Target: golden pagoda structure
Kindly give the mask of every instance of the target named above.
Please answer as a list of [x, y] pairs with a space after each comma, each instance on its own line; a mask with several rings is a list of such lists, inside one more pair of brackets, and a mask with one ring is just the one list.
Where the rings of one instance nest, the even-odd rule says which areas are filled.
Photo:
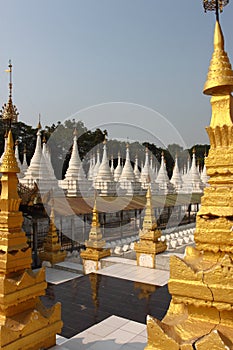
[[150, 350], [186, 350], [233, 349], [233, 279], [232, 275], [233, 267], [233, 188], [233, 100], [231, 93], [233, 89], [233, 72], [227, 54], [224, 50], [224, 38], [217, 16], [214, 35], [214, 50], [210, 64], [207, 80], [204, 87], [204, 94], [211, 95], [212, 115], [210, 125], [207, 129], [210, 141], [210, 150], [206, 162], [207, 173], [210, 177], [209, 182], [210, 186], [205, 188], [201, 203], [201, 209], [198, 213], [197, 218], [195, 236], [196, 248], [187, 247], [184, 259], [173, 256], [170, 261], [170, 273], [169, 288], [172, 298], [167, 314], [161, 322], [149, 316], [147, 320], [148, 343], [145, 349]]
[[43, 348], [48, 348], [56, 344], [56, 333], [60, 333], [62, 326], [60, 304], [56, 304], [52, 308], [47, 310], [40, 301], [39, 297], [45, 294], [45, 289], [47, 285], [45, 281], [45, 272], [43, 268], [34, 273], [31, 269], [31, 250], [28, 245], [25, 233], [22, 229], [23, 218], [22, 213], [19, 211], [20, 199], [17, 192], [17, 185], [18, 181], [17, 176], [19, 169], [13, 148], [13, 139], [11, 129], [9, 129], [7, 147], [0, 170], [2, 173], [2, 187], [0, 203], [0, 327], [0, 349], [9, 350], [37, 350]]
[[49, 231], [47, 236], [43, 245], [43, 251], [39, 253], [39, 257], [41, 261], [48, 261], [53, 265], [59, 262], [63, 262], [65, 260], [66, 256], [66, 251], [62, 251], [61, 248], [61, 244], [58, 239], [57, 229], [55, 223], [54, 207], [53, 206], [51, 207], [50, 220]]
[[104, 248], [106, 243], [102, 238], [102, 234], [98, 217], [97, 204], [96, 198], [95, 197], [93, 209], [93, 214], [91, 228], [89, 235], [89, 239], [85, 242], [86, 250], [82, 251], [80, 255], [83, 261], [84, 274], [88, 274], [88, 273], [97, 271], [97, 270], [101, 269], [101, 264], [100, 260], [111, 255], [110, 249]]
[[161, 230], [159, 230], [157, 226], [157, 222], [153, 210], [151, 188], [152, 187], [148, 186], [146, 197], [146, 203], [145, 214], [143, 222], [142, 230], [140, 230], [139, 235], [140, 241], [134, 244], [134, 249], [136, 253], [137, 265], [151, 268], [155, 268], [155, 256], [159, 253], [165, 251], [167, 247], [166, 243], [159, 240], [161, 237]]

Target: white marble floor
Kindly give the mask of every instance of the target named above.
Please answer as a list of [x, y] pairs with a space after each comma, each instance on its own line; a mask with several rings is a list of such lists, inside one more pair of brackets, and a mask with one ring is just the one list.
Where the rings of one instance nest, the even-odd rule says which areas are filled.
[[146, 325], [132, 321], [114, 315], [110, 317], [73, 337], [70, 339], [66, 339], [58, 336], [57, 341], [57, 345], [50, 350], [134, 350], [143, 350], [145, 347], [147, 342]]
[[[57, 335], [57, 345], [51, 349], [53, 350], [134, 350], [143, 350], [145, 347], [147, 342], [146, 325], [139, 323], [113, 315], [112, 316], [82, 332], [69, 339]], [[167, 284], [169, 277], [169, 271], [140, 267], [136, 265], [136, 262], [128, 259], [120, 258], [111, 258], [113, 264], [98, 271], [99, 274], [145, 283], [161, 286]], [[51, 268], [46, 268], [46, 277], [47, 281], [56, 284], [81, 276], [79, 273], [70, 272], [71, 270], [75, 271], [75, 264], [73, 263], [65, 262], [65, 267], [69, 270], [67, 271]], [[77, 271], [81, 268], [79, 265]]]
[[169, 271], [148, 268], [130, 264], [128, 266], [126, 262], [122, 263], [116, 263], [108, 267], [102, 269], [96, 272], [99, 274], [105, 275], [113, 277], [125, 279], [133, 281], [151, 284], [159, 286], [163, 286], [168, 283], [169, 275]]

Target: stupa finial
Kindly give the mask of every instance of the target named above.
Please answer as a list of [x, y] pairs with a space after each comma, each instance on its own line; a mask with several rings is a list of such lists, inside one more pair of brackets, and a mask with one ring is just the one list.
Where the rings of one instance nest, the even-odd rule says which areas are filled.
[[210, 11], [215, 11], [216, 16], [216, 20], [219, 21], [219, 12], [221, 12], [223, 11], [223, 7], [227, 5], [229, 2], [229, 0], [203, 0], [203, 5], [205, 12]]
[[4, 70], [8, 73], [9, 73], [9, 96], [7, 104], [4, 104], [0, 112], [0, 116], [2, 120], [6, 123], [8, 128], [10, 129], [12, 121], [13, 122], [17, 122], [19, 114], [15, 105], [13, 105], [12, 98], [12, 85], [13, 87], [12, 80], [12, 67], [11, 60], [9, 60], [8, 70]]
[[233, 73], [231, 65], [227, 54], [224, 49], [224, 38], [221, 27], [219, 21], [219, 11], [221, 12], [224, 6], [228, 4], [229, 0], [204, 0], [204, 7], [206, 10], [216, 10], [216, 21], [214, 35], [214, 50], [210, 64], [206, 82], [204, 86], [203, 93], [209, 95], [216, 96], [220, 96], [224, 95], [229, 94], [233, 91]]
[[41, 116], [39, 112], [39, 118], [37, 126], [38, 131], [42, 129], [41, 122]]
[[98, 227], [100, 226], [98, 217], [97, 204], [97, 193], [95, 190], [94, 203], [92, 211], [93, 215], [92, 220], [92, 227]]

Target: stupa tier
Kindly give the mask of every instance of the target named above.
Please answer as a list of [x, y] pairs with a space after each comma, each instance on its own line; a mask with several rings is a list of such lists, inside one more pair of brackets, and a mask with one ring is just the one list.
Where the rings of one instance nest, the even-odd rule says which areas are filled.
[[156, 219], [154, 214], [154, 210], [152, 202], [151, 188], [149, 186], [147, 191], [146, 198], [147, 199], [142, 229], [139, 232], [140, 241], [134, 244], [134, 249], [136, 252], [137, 261], [137, 265], [151, 268], [155, 268], [155, 255], [162, 252], [167, 249], [166, 243], [161, 241], [161, 230], [158, 229]]
[[210, 125], [207, 129], [210, 140], [211, 147], [206, 163], [206, 168], [210, 186], [205, 188], [201, 203], [201, 209], [197, 216], [195, 236], [196, 248], [188, 247], [183, 260], [175, 256], [171, 257], [170, 266], [170, 273], [169, 290], [172, 296], [172, 300], [168, 311], [162, 322], [156, 320], [149, 316], [147, 321], [148, 337], [148, 344], [145, 349], [150, 350], [159, 350], [172, 349], [183, 350], [231, 349], [233, 342], [233, 281], [232, 277], [233, 265], [233, 236], [232, 223], [233, 203], [232, 199], [233, 189], [233, 167], [232, 163], [233, 151], [233, 113], [231, 92], [233, 91], [233, 72], [227, 54], [224, 50], [224, 39], [219, 22], [217, 19], [214, 36], [214, 51], [210, 65], [207, 79], [204, 89], [204, 94], [211, 95], [212, 115]]
[[32, 272], [31, 267], [31, 250], [28, 246], [26, 236], [22, 229], [23, 216], [19, 210], [20, 200], [17, 191], [17, 173], [20, 171], [14, 154], [12, 133], [10, 129], [8, 136], [8, 140], [0, 171], [2, 172], [2, 185], [0, 207], [0, 273], [0, 349], [12, 350], [23, 349], [37, 350], [40, 348], [48, 348], [56, 344], [56, 333], [60, 333], [62, 325], [60, 304], [56, 304], [52, 309], [48, 310], [43, 306], [39, 298], [40, 296], [45, 294], [45, 290], [47, 285], [45, 281], [45, 272], [43, 268], [36, 272]]

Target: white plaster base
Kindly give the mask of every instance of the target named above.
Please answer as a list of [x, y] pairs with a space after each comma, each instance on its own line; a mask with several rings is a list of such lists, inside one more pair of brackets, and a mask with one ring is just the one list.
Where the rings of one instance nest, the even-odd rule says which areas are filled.
[[139, 256], [138, 260], [139, 266], [151, 268], [155, 268], [155, 264], [154, 257], [152, 254], [145, 254], [141, 253]]
[[94, 272], [95, 272], [100, 269], [101, 269], [101, 263], [100, 261], [86, 260], [83, 259], [83, 262], [84, 274], [88, 274]]

